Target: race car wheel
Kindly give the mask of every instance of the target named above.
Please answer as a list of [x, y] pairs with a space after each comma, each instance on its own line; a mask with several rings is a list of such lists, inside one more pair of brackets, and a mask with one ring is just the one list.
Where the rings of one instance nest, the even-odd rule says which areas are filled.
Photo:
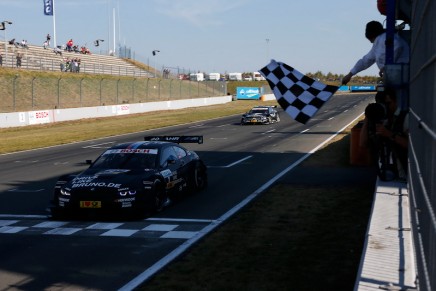
[[164, 207], [164, 205], [167, 199], [165, 192], [165, 190], [162, 182], [158, 179], [156, 179], [153, 183], [153, 188], [152, 186], [154, 197], [154, 210], [157, 212], [161, 211]]
[[193, 184], [194, 191], [200, 191], [207, 187], [207, 182], [208, 184], [207, 178], [207, 174], [206, 169], [203, 165], [199, 164], [197, 164], [195, 169], [194, 172], [194, 181], [193, 179], [194, 186]]

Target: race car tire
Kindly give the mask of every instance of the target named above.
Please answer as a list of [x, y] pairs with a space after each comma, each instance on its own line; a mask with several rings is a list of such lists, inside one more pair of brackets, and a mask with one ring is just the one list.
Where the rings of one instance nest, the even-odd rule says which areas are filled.
[[208, 183], [206, 168], [205, 166], [199, 163], [198, 163], [194, 171], [193, 186], [194, 191], [198, 192], [206, 188]]
[[164, 186], [162, 182], [158, 179], [156, 179], [153, 183], [152, 189], [153, 193], [154, 207], [154, 211], [159, 212], [163, 210], [164, 206], [164, 204], [167, 198], [165, 192]]

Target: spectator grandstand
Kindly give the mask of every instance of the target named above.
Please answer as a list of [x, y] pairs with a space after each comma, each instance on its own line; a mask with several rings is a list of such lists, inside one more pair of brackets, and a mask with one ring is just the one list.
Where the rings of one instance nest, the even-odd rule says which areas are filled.
[[60, 65], [64, 62], [66, 58], [70, 59], [81, 58], [80, 73], [105, 74], [125, 76], [146, 77], [154, 77], [153, 73], [138, 67], [119, 57], [100, 54], [85, 54], [64, 50], [58, 50], [57, 54], [54, 49], [50, 48], [45, 49], [43, 46], [38, 46], [27, 44], [26, 47], [12, 45], [8, 43], [0, 45], [0, 52], [3, 56], [3, 67], [16, 68], [16, 55], [22, 56], [21, 61], [21, 69], [35, 70], [40, 71], [60, 71]]

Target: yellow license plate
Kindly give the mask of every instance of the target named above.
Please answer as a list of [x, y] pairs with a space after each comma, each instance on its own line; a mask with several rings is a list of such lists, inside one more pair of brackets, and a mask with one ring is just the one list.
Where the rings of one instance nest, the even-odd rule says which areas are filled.
[[80, 201], [80, 208], [101, 208], [101, 201]]

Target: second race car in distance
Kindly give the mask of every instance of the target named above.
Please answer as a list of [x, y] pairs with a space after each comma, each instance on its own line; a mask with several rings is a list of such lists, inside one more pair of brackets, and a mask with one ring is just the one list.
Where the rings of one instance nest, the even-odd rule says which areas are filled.
[[255, 106], [249, 111], [243, 114], [241, 120], [241, 125], [252, 124], [268, 124], [275, 123], [280, 121], [280, 117], [278, 112], [277, 110], [277, 106]]
[[55, 185], [51, 209], [53, 219], [74, 215], [90, 214], [94, 217], [105, 217], [123, 213], [128, 215], [145, 216], [162, 209], [173, 201], [182, 197], [184, 193], [200, 191], [207, 186], [207, 167], [198, 155], [193, 151], [187, 149], [179, 144], [183, 142], [198, 143], [203, 143], [203, 136], [155, 136], [143, 138], [146, 141], [124, 143], [116, 145], [105, 151], [93, 162], [86, 161], [90, 164], [89, 168], [77, 175], [66, 175], [61, 177]]

